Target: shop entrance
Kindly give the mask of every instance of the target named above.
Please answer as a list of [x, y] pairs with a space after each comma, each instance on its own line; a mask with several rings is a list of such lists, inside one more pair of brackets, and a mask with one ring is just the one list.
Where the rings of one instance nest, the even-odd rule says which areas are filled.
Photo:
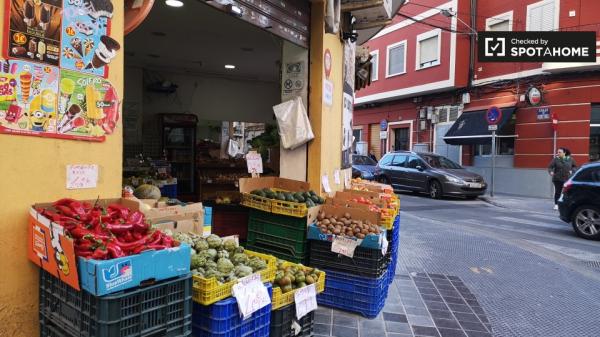
[[410, 128], [407, 127], [403, 128], [398, 128], [394, 129], [394, 146], [392, 150], [398, 151], [405, 150], [405, 151], [409, 150], [410, 143], [409, 138], [409, 129]]

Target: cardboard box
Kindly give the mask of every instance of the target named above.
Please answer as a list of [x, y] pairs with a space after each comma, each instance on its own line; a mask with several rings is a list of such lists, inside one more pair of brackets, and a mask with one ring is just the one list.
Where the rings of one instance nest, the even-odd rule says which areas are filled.
[[[60, 225], [51, 221], [38, 212], [37, 209], [51, 207], [51, 203], [34, 204], [30, 210], [29, 224], [28, 257], [33, 262], [72, 287], [78, 290], [84, 289], [97, 296], [104, 295], [138, 286], [148, 280], [156, 281], [179, 276], [189, 273], [190, 255], [190, 247], [186, 244], [176, 247], [159, 251], [149, 251], [138, 254], [116, 259], [98, 261], [89, 259], [77, 258], [74, 251], [74, 243], [72, 239], [66, 236], [64, 228]], [[139, 203], [133, 200], [125, 199], [103, 199], [98, 201], [101, 205], [106, 206], [112, 203], [118, 203], [134, 211], [139, 209]], [[87, 200], [94, 204], [97, 200]]]
[[[323, 211], [326, 215], [330, 215], [339, 217], [343, 217], [345, 213], [349, 213], [352, 219], [356, 219], [364, 221], [369, 221], [375, 224], [378, 224], [380, 220], [380, 214], [363, 209], [355, 208], [351, 208], [340, 206], [335, 206], [331, 204], [327, 204], [319, 207], [319, 211]], [[379, 235], [371, 234], [367, 235], [364, 239], [360, 240], [359, 246], [364, 248], [381, 249], [382, 247], [383, 239], [387, 233], [383, 229]], [[337, 235], [321, 233], [320, 229], [316, 225], [316, 219], [308, 228], [307, 238], [310, 240], [333, 241], [333, 238]]]
[[240, 178], [239, 183], [239, 191], [243, 193], [249, 193], [256, 189], [271, 188], [276, 188], [292, 192], [306, 192], [310, 190], [310, 184], [306, 182], [283, 178], [275, 177], [263, 177], [259, 178]]
[[150, 224], [155, 226], [160, 224], [162, 228], [168, 228], [170, 229], [180, 227], [185, 228], [196, 233], [201, 233], [207, 231], [210, 235], [210, 224], [207, 224], [209, 228], [205, 228], [204, 208], [202, 203], [195, 203], [182, 206], [181, 205], [167, 206], [166, 203], [150, 199], [142, 199], [138, 202], [151, 207], [150, 208], [141, 206], [141, 210], [145, 215], [147, 220]]

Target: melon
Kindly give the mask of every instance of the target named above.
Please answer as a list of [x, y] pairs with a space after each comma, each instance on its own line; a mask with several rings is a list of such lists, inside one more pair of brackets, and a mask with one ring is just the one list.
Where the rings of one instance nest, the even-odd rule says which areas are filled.
[[136, 188], [133, 193], [136, 198], [141, 199], [153, 199], [157, 200], [161, 198], [161, 193], [159, 188], [153, 185], [147, 184], [143, 184]]

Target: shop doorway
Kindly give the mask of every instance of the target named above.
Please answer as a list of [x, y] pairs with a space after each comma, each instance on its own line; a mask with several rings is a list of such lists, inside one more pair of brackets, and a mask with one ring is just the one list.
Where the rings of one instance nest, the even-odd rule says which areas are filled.
[[393, 129], [394, 137], [393, 148], [390, 150], [395, 151], [406, 151], [410, 150], [410, 130], [407, 126], [402, 128], [397, 128]]

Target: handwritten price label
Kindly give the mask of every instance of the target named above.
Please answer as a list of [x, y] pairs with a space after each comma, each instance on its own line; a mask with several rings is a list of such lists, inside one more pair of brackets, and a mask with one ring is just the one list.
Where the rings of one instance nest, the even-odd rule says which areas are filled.
[[233, 296], [237, 299], [238, 307], [243, 320], [250, 316], [255, 312], [271, 303], [271, 299], [269, 296], [267, 288], [264, 285], [261, 280], [260, 274], [256, 273], [247, 277], [240, 279], [238, 283], [233, 286], [232, 290]]
[[358, 245], [358, 241], [344, 237], [336, 236], [333, 238], [331, 251], [348, 257], [352, 258], [355, 250]]
[[388, 240], [387, 239], [385, 236], [382, 236], [381, 245], [382, 246], [381, 251], [383, 256], [385, 256], [388, 250], [389, 244]]
[[331, 193], [332, 191], [329, 183], [329, 179], [327, 175], [323, 175], [322, 177], [322, 181], [323, 189], [326, 193]]
[[340, 172], [341, 171], [336, 169], [334, 172], [334, 180], [336, 185], [341, 185]]
[[317, 309], [316, 290], [315, 283], [309, 285], [297, 290], [294, 295], [295, 299], [296, 313], [297, 319], [301, 319], [303, 317], [307, 314]]
[[262, 159], [260, 153], [258, 153], [254, 151], [250, 151], [246, 156], [247, 165], [248, 169], [248, 173], [255, 174], [259, 174], [263, 173], [263, 166]]
[[66, 189], [79, 189], [96, 188], [98, 180], [98, 165], [93, 164], [89, 165], [67, 165], [66, 172], [67, 179], [66, 184]]

